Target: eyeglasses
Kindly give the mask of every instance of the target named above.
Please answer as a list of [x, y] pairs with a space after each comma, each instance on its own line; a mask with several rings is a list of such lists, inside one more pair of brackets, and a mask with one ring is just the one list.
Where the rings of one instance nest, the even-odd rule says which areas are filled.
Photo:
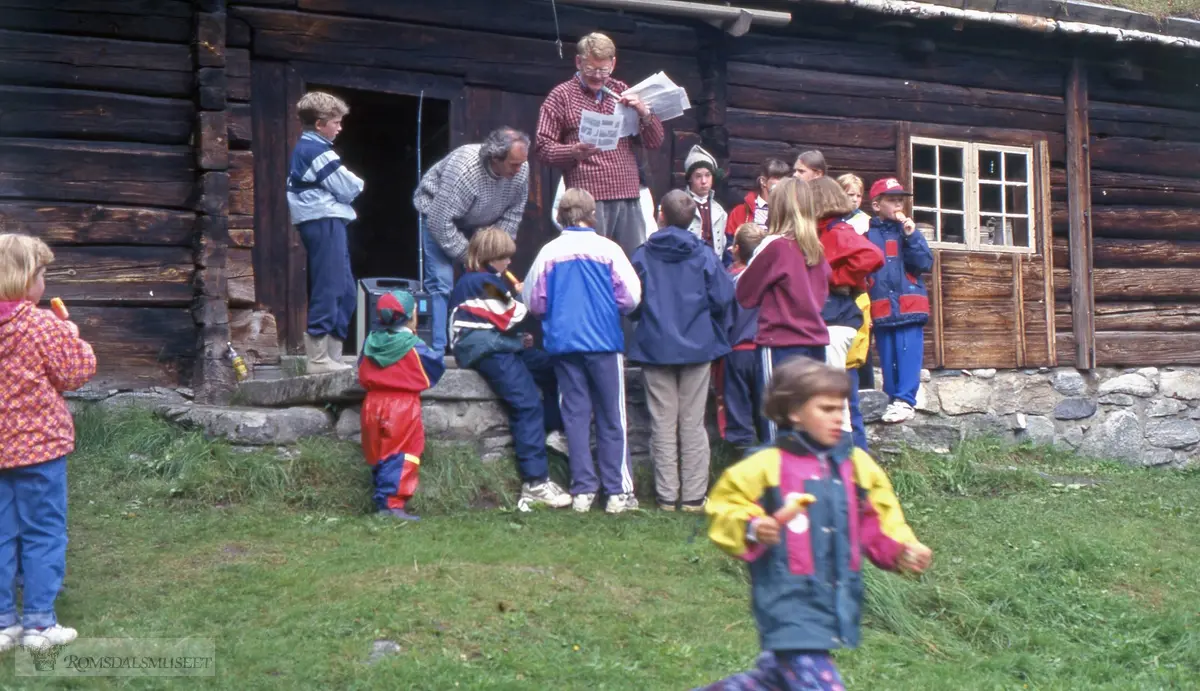
[[606, 77], [611, 75], [613, 71], [613, 66], [603, 67], [589, 67], [580, 65], [580, 72], [586, 76], [593, 77]]

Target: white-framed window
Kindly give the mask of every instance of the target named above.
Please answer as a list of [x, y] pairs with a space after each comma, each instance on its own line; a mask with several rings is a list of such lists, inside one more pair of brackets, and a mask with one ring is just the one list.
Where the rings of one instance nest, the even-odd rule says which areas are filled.
[[919, 137], [911, 137], [913, 220], [919, 224], [929, 224], [933, 230], [923, 229], [932, 246], [980, 251], [1033, 252], [1036, 245], [1033, 198], [1033, 148]]

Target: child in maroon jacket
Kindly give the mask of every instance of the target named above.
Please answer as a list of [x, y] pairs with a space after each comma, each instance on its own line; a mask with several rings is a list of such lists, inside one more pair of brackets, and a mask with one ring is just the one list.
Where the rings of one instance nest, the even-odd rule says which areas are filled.
[[[768, 234], [737, 282], [736, 298], [743, 308], [760, 308], [755, 341], [759, 351], [761, 391], [765, 391], [774, 367], [792, 357], [805, 356], [824, 363], [829, 337], [821, 312], [829, 292], [829, 282], [832, 274], [817, 233], [812, 188], [795, 177], [779, 182], [769, 199]], [[767, 419], [763, 437], [764, 443], [774, 440], [776, 431], [774, 423]]]

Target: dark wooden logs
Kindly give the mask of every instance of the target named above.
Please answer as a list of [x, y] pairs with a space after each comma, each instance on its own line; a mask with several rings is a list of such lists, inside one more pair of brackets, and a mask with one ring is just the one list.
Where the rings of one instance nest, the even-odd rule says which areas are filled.
[[[1109, 301], [1164, 300], [1200, 301], [1200, 268], [1097, 268], [1093, 270], [1094, 293], [1096, 302]], [[1056, 298], [1065, 298], [1068, 291], [1062, 287], [1068, 285], [1069, 278], [1067, 269], [1055, 269]]]
[[88, 36], [71, 36], [0, 30], [0, 82], [11, 84], [114, 91], [136, 94], [191, 98], [194, 80], [190, 51], [187, 45], [118, 40]]
[[1144, 366], [1195, 365], [1200, 364], [1200, 332], [1148, 331], [1144, 332], [1132, 331], [1121, 332], [1098, 331], [1096, 335], [1097, 363], [1103, 366]]
[[191, 244], [195, 221], [194, 213], [157, 209], [57, 202], [49, 203], [0, 201], [0, 232], [22, 232], [37, 236], [50, 244], [73, 245], [122, 244], [187, 246]]
[[194, 326], [189, 311], [183, 307], [161, 308], [96, 307], [80, 305], [70, 307], [72, 319], [79, 325], [81, 336], [93, 346], [100, 366], [92, 385], [103, 387], [146, 388], [152, 386], [171, 386], [187, 380], [191, 373], [195, 347]]
[[250, 149], [252, 144], [252, 111], [249, 104], [233, 103], [227, 111], [227, 115], [229, 130], [229, 146], [231, 150], [243, 150]]
[[247, 102], [251, 100], [251, 83], [250, 52], [246, 49], [229, 49], [226, 53], [226, 61], [225, 65], [226, 75], [229, 91], [227, 95], [229, 100], [237, 102]]
[[[1191, 331], [1200, 332], [1200, 305], [1156, 302], [1103, 302], [1096, 305], [1095, 318], [1098, 331]], [[1071, 320], [1071, 312], [1069, 303], [1062, 303], [1056, 307], [1056, 321], [1061, 327], [1070, 328]]]
[[[1192, 242], [1161, 240], [1133, 240], [1096, 237], [1093, 246], [1093, 264], [1096, 268], [1183, 267], [1200, 267], [1200, 242]], [[1069, 268], [1068, 248], [1065, 238], [1055, 238], [1054, 247], [1054, 263], [1057, 268]]]
[[1093, 138], [1091, 140], [1091, 157], [1093, 167], [1100, 170], [1128, 173], [1200, 178], [1200, 142], [1174, 141], [1157, 141], [1126, 137]]
[[0, 136], [78, 139], [142, 142], [160, 144], [186, 144], [190, 133], [189, 123], [194, 112], [192, 104], [185, 100], [52, 88], [0, 85]]
[[234, 215], [254, 215], [254, 154], [248, 150], [230, 153], [229, 182], [229, 214]]
[[228, 285], [228, 299], [231, 307], [249, 307], [255, 305], [255, 280], [252, 253], [251, 249], [231, 248], [227, 251], [226, 264], [226, 277]]
[[229, 166], [228, 127], [225, 111], [202, 111], [198, 114], [196, 122], [196, 147], [197, 167], [202, 170], [226, 170]]
[[896, 123], [892, 121], [803, 116], [738, 108], [729, 108], [726, 115], [726, 126], [730, 136], [744, 139], [779, 140], [794, 142], [818, 142], [822, 147], [831, 146], [880, 149], [893, 149], [896, 144]]
[[[1092, 209], [1091, 217], [1094, 234], [1098, 237], [1142, 239], [1195, 240], [1200, 239], [1200, 212], [1192, 208], [1153, 208], [1130, 206], [1099, 206]], [[1055, 229], [1065, 229], [1068, 218], [1065, 210], [1060, 207], [1055, 209], [1053, 217]]]
[[30, 139], [0, 138], [0, 160], [5, 162], [0, 168], [0, 197], [144, 205], [172, 208], [187, 208], [191, 206], [194, 171], [191, 151], [185, 147]]
[[55, 261], [48, 269], [46, 275], [47, 293], [58, 296], [72, 304], [127, 305], [159, 305], [186, 306], [191, 301], [193, 264], [190, 249], [178, 247], [100, 246], [67, 246], [55, 248]]
[[250, 366], [278, 364], [280, 360], [279, 336], [275, 318], [269, 311], [248, 309], [235, 309], [230, 311], [230, 329], [232, 341], [238, 353], [244, 357]]
[[62, 0], [53, 3], [41, 0], [0, 0], [0, 28], [60, 34], [94, 34], [101, 27], [104, 34], [112, 38], [186, 44], [192, 34], [191, 3], [186, 0]]
[[1072, 63], [1066, 86], [1067, 118], [1067, 155], [1070, 264], [1073, 268], [1063, 285], [1069, 285], [1073, 312], [1073, 333], [1076, 346], [1076, 366], [1081, 369], [1093, 369], [1095, 364], [1093, 308], [1095, 300], [1093, 290], [1092, 255], [1093, 232], [1091, 214], [1090, 154], [1088, 148], [1088, 98], [1086, 72], [1082, 61], [1076, 58]]
[[223, 68], [204, 67], [197, 70], [197, 102], [202, 110], [220, 111], [225, 109], [228, 87], [226, 72]]

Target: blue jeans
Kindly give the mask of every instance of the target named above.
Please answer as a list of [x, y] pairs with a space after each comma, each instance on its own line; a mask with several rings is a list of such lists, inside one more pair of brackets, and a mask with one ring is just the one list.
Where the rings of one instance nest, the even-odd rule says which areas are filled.
[[522, 482], [537, 484], [548, 479], [548, 461], [546, 449], [546, 432], [562, 427], [553, 359], [542, 350], [527, 349], [517, 353], [495, 353], [482, 358], [475, 367], [504, 402], [508, 411], [518, 469]]
[[848, 403], [852, 429], [852, 436], [855, 446], [865, 451], [869, 451], [863, 416], [860, 409], [859, 388], [859, 369], [851, 369], [846, 371], [851, 381], [851, 385]]
[[65, 573], [67, 538], [67, 509], [66, 457], [22, 467], [0, 470], [0, 629], [18, 624], [15, 596], [15, 579], [18, 567], [18, 543], [20, 547], [20, 566], [24, 576], [23, 615], [19, 620], [26, 629], [51, 627], [57, 623], [54, 607]]
[[356, 306], [356, 284], [351, 269], [345, 220], [338, 218], [323, 218], [302, 223], [297, 226], [307, 253], [307, 265], [309, 284], [309, 299], [307, 321], [307, 333], [315, 337], [330, 335], [341, 341], [346, 340], [351, 318]]
[[449, 258], [429, 232], [424, 232], [423, 236], [424, 258], [424, 272], [423, 281], [424, 289], [430, 297], [432, 339], [431, 348], [439, 356], [444, 355], [448, 340], [448, 300], [454, 284], [454, 260]]

